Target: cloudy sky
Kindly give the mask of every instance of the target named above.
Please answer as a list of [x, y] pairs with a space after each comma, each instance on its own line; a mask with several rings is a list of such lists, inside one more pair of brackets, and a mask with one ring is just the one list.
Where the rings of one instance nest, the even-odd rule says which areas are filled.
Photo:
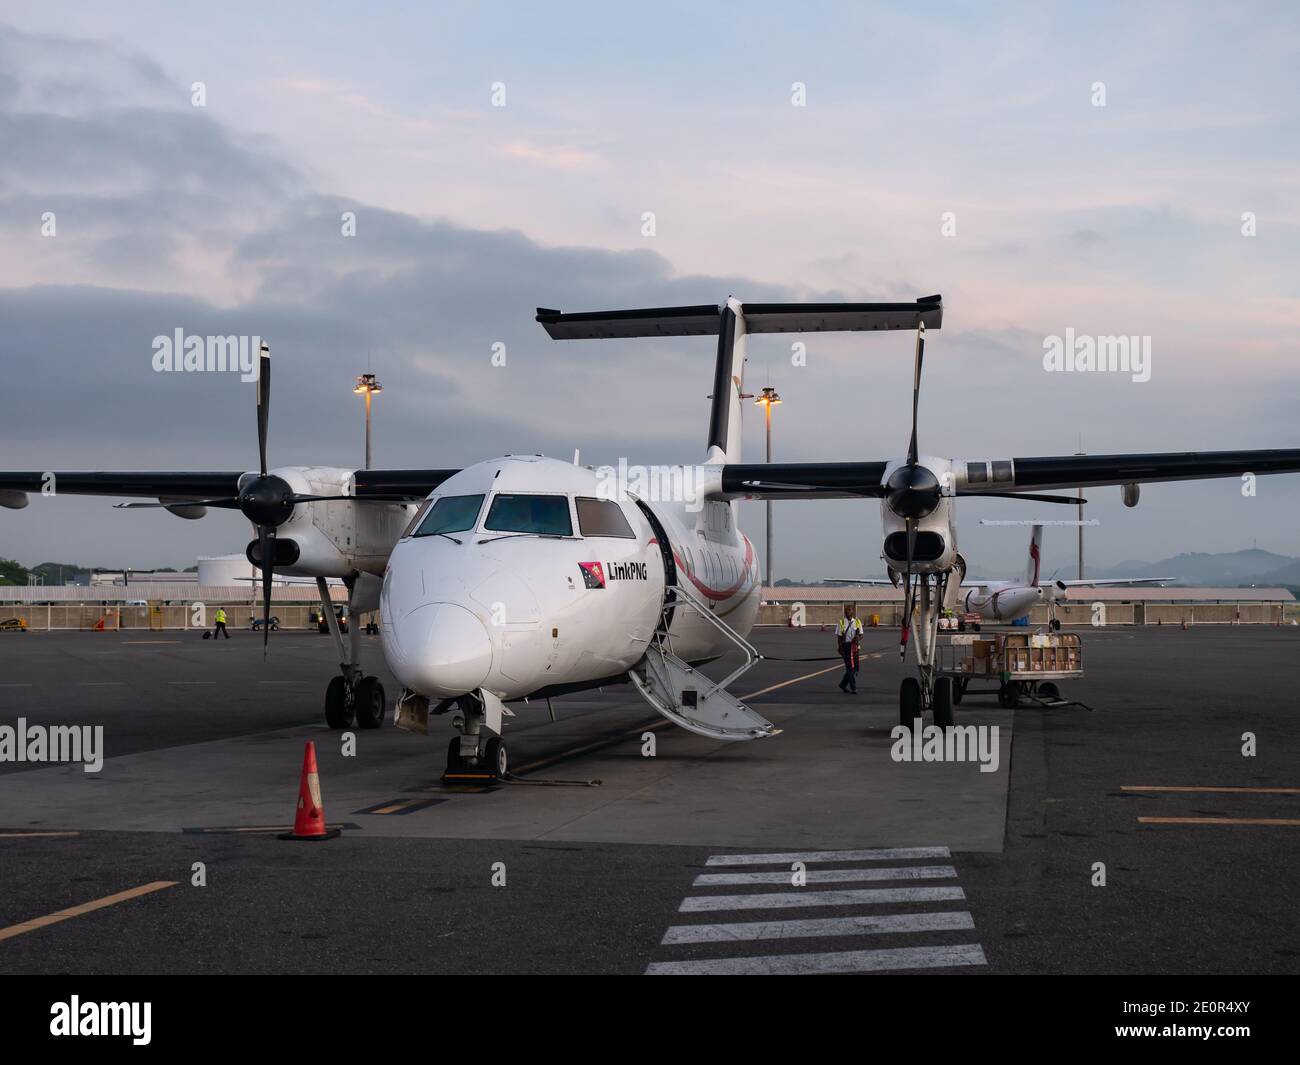
[[[627, 5], [84, 4], [0, 1], [0, 362], [5, 372], [0, 469], [245, 469], [256, 462], [253, 391], [234, 376], [153, 373], [151, 339], [171, 333], [264, 335], [276, 354], [271, 463], [361, 464], [362, 414], [351, 380], [370, 365], [386, 387], [376, 402], [377, 466], [456, 466], [513, 450], [636, 462], [696, 461], [704, 456], [713, 341], [554, 343], [532, 321], [535, 306], [588, 309], [744, 300], [945, 298], [945, 325], [928, 346], [920, 441], [929, 454], [981, 457], [1093, 452], [1297, 446], [1300, 384], [1300, 18], [1291, 5], [944, 5], [915, 16], [907, 4]], [[906, 447], [911, 337], [815, 334], [806, 339], [807, 366], [791, 366], [790, 337], [753, 340], [747, 385], [777, 385], [776, 457], [787, 460], [890, 458]], [[1148, 487], [1136, 511], [1119, 506], [1118, 490], [1094, 490], [1089, 544], [1094, 563], [1257, 546], [1300, 555], [1300, 477], [1263, 478], [1253, 499], [1234, 481]], [[59, 497], [0, 514], [0, 556], [97, 564], [190, 565], [196, 556], [242, 550], [248, 527], [228, 513], [196, 522]], [[790, 502], [777, 507], [777, 575], [879, 572], [879, 514], [874, 504]], [[1066, 333], [1151, 337], [1152, 379], [1044, 372], [1043, 338]], [[1038, 517], [1041, 505], [964, 503], [961, 546], [982, 575], [1019, 567], [1021, 532], [979, 527], [979, 518]], [[1046, 570], [1070, 564], [1073, 535], [1048, 532]], [[750, 411], [747, 456], [762, 456], [761, 419]], [[744, 521], [761, 532], [761, 510], [747, 504]]]

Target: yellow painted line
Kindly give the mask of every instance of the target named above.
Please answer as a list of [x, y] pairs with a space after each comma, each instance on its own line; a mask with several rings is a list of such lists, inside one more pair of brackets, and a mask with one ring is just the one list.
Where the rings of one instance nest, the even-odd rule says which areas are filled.
[[369, 813], [375, 815], [390, 814], [406, 808], [419, 802], [425, 802], [425, 799], [412, 799], [400, 801], [377, 809], [370, 810]]
[[0, 942], [71, 918], [79, 916], [176, 885], [176, 881], [156, 881], [134, 888], [24, 922], [0, 929]]
[[[844, 669], [843, 662], [838, 662], [831, 667], [790, 679], [755, 692], [748, 693], [739, 697], [742, 701], [754, 698], [799, 682]], [[879, 658], [887, 652], [875, 652], [861, 656], [861, 659]]]
[[[520, 774], [580, 755], [589, 751], [613, 745], [626, 736], [638, 735], [645, 731], [653, 731], [670, 726], [674, 723], [661, 716], [616, 737], [601, 739], [541, 758], [521, 766], [512, 768], [511, 773]], [[833, 666], [794, 678], [738, 697], [742, 702], [793, 684], [843, 669], [842, 661]], [[863, 659], [877, 658], [886, 653], [882, 651], [861, 655]]]
[[1300, 787], [1259, 787], [1213, 786], [1200, 787], [1190, 786], [1121, 786], [1121, 791], [1146, 792], [1194, 793], [1238, 793], [1261, 794], [1300, 794]]
[[740, 696], [741, 701], [754, 698], [799, 682], [810, 679], [845, 668], [841, 662], [836, 665], [773, 685], [763, 689]]
[[1138, 817], [1139, 823], [1154, 824], [1222, 825], [1290, 826], [1300, 826], [1300, 819], [1235, 818], [1219, 817]]
[[16, 832], [0, 832], [0, 838], [41, 838], [74, 837], [80, 834], [78, 831], [38, 831], [26, 832], [18, 831]]

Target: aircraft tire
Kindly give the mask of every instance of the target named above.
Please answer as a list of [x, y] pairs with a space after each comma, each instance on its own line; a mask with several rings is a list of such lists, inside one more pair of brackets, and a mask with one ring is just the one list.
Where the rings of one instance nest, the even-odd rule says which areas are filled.
[[499, 779], [504, 780], [508, 771], [508, 755], [506, 746], [503, 740], [497, 737], [492, 737], [486, 744], [483, 757], [483, 765]]
[[327, 725], [332, 729], [345, 729], [353, 724], [353, 708], [348, 705], [346, 680], [340, 675], [333, 677], [327, 688], [325, 700], [325, 714]]
[[377, 677], [369, 676], [362, 678], [356, 687], [354, 705], [357, 726], [362, 729], [375, 729], [383, 726], [385, 711], [385, 695], [383, 687]]
[[913, 727], [915, 719], [922, 717], [922, 701], [920, 683], [916, 677], [905, 677], [900, 686], [900, 712], [899, 723], [909, 729]]
[[933, 694], [933, 704], [934, 724], [941, 728], [947, 728], [954, 724], [953, 711], [954, 682], [951, 677], [942, 676], [936, 679]]

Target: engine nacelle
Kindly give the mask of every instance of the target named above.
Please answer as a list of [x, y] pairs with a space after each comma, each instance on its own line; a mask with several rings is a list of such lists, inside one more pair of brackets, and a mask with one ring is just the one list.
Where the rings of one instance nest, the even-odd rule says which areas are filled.
[[[278, 570], [282, 571], [298, 562], [301, 553], [298, 543], [290, 538], [277, 536], [272, 543], [272, 564]], [[262, 566], [262, 561], [259, 540], [255, 539], [246, 546], [246, 556], [249, 562], [260, 570]]]
[[1129, 483], [1121, 486], [1121, 493], [1123, 504], [1127, 507], [1131, 508], [1137, 506], [1140, 496], [1140, 484], [1136, 483]]

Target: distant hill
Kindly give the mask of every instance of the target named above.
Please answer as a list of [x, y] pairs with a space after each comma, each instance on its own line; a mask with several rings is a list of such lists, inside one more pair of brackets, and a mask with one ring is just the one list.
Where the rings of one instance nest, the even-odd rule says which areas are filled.
[[1183, 585], [1236, 587], [1252, 585], [1269, 586], [1300, 584], [1300, 559], [1258, 549], [1247, 549], [1241, 551], [1221, 553], [1184, 553], [1155, 562], [1126, 561], [1104, 570], [1095, 570], [1089, 575], [1099, 577], [1169, 576], [1177, 579], [1176, 583]]

